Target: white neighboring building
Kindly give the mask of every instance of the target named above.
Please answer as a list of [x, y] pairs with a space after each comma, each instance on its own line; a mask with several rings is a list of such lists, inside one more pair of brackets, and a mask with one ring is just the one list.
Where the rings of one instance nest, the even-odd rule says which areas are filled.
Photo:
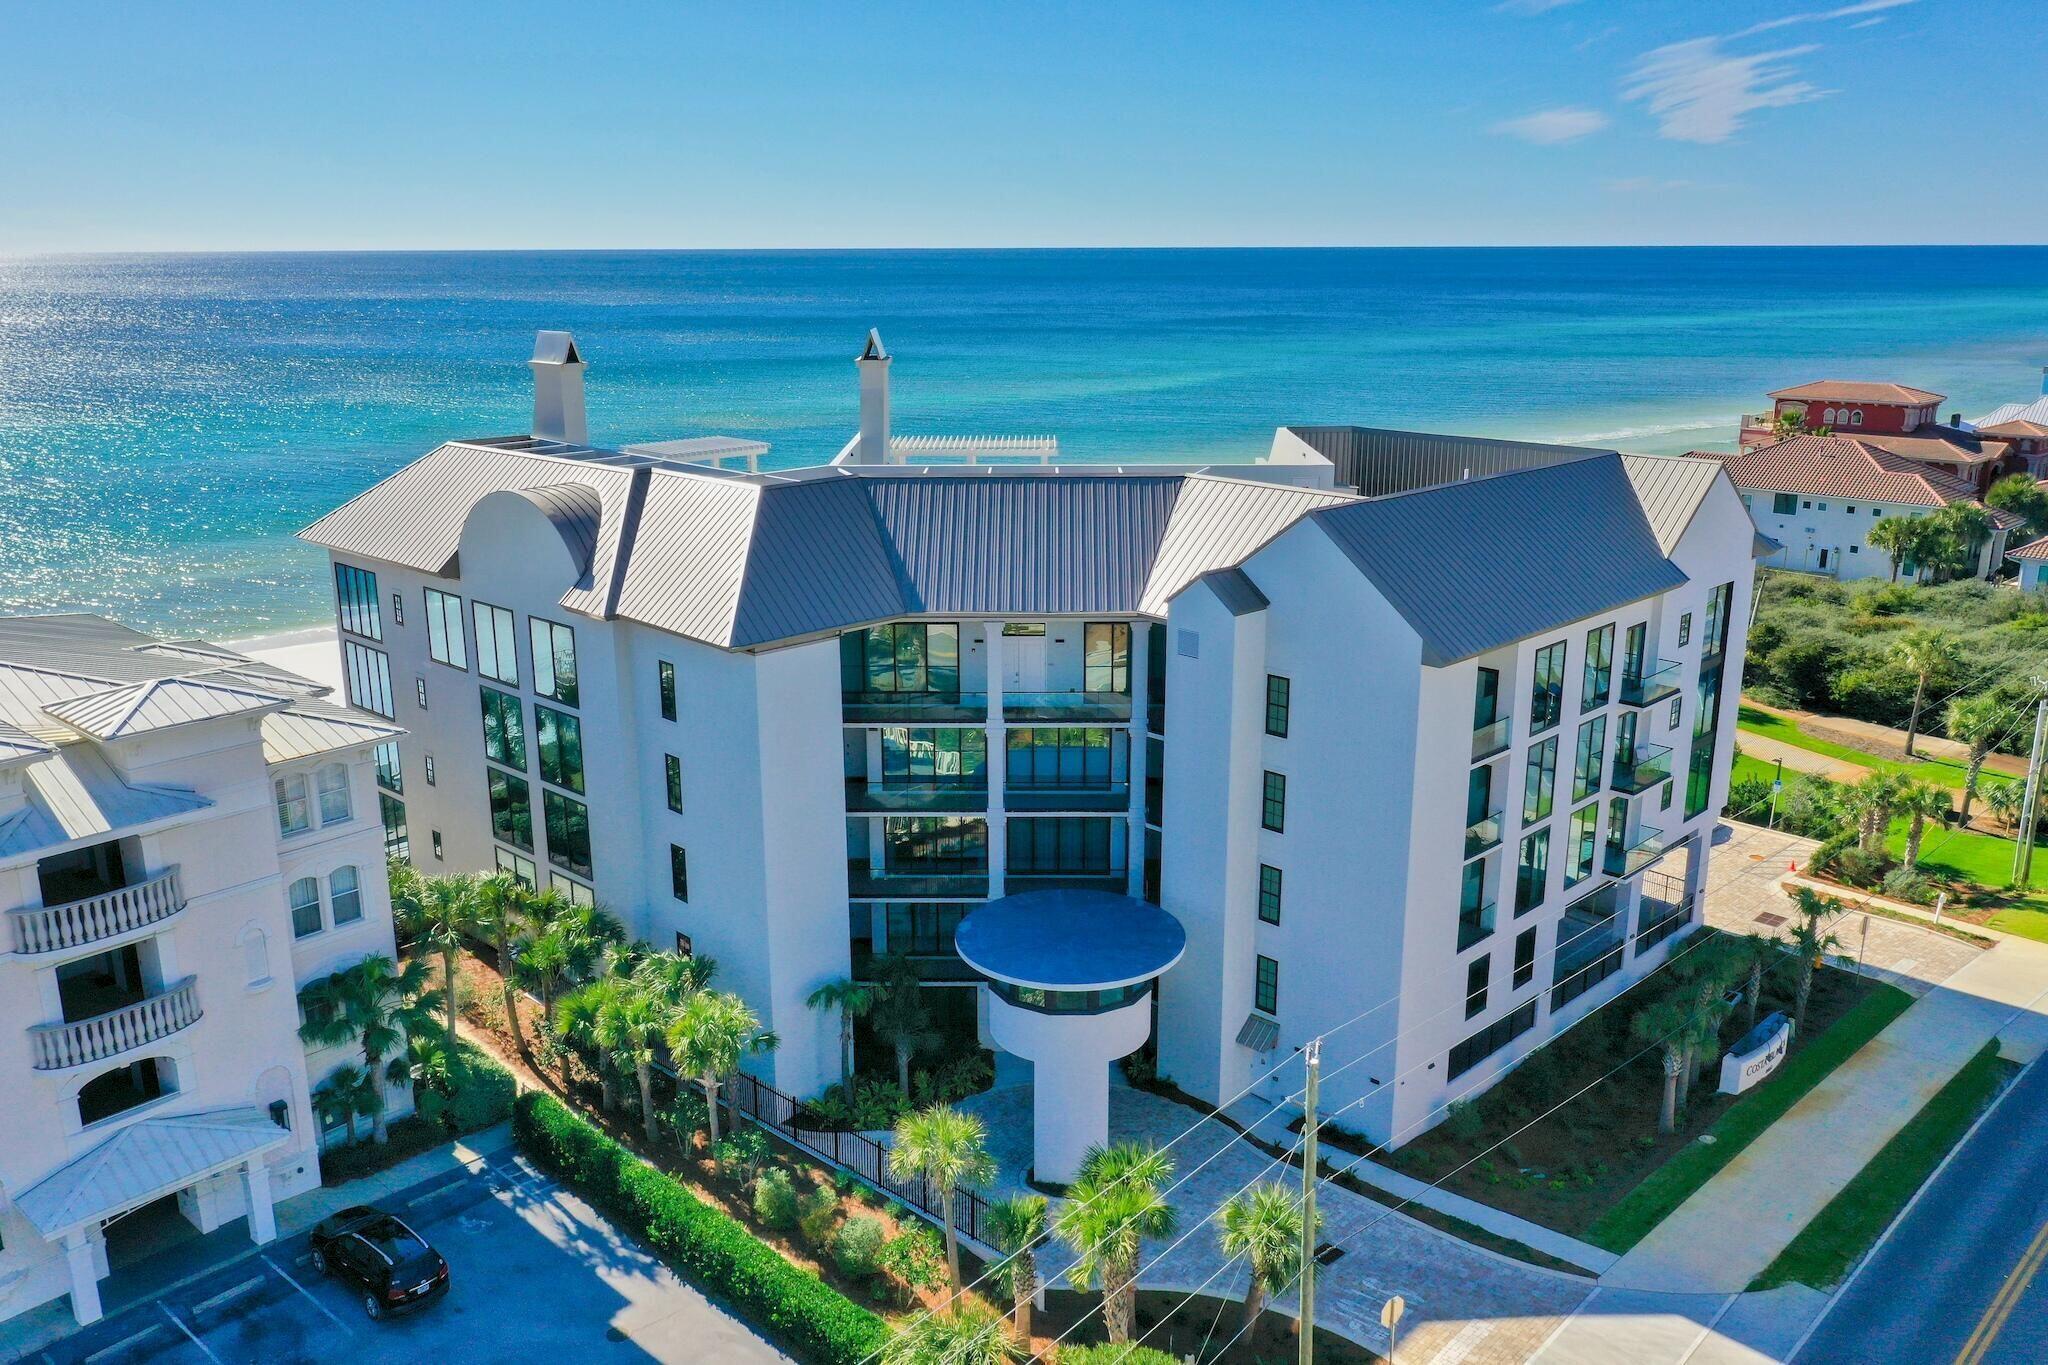
[[[542, 338], [534, 435], [449, 442], [319, 520], [303, 534], [333, 557], [353, 699], [399, 721], [412, 856], [429, 873], [499, 868], [606, 902], [645, 940], [708, 953], [783, 1039], [750, 1067], [784, 1091], [804, 1095], [838, 1079], [837, 1021], [803, 1005], [813, 988], [894, 950], [916, 957], [946, 1015], [974, 1027], [987, 985], [952, 951], [956, 925], [989, 897], [1049, 888], [1123, 893], [1162, 904], [1186, 929], [1186, 952], [1156, 987], [1161, 1071], [1205, 1100], [1227, 1099], [1339, 1022], [1384, 1003], [1330, 1044], [1329, 1067], [1371, 1053], [1325, 1089], [1332, 1109], [1367, 1096], [1343, 1121], [1380, 1139], [1404, 1140], [1660, 961], [1674, 932], [1696, 921], [1710, 829], [1725, 794], [1735, 702], [1757, 536], [1718, 461], [1342, 428], [1282, 429], [1266, 461], [1230, 467], [910, 464], [889, 429], [887, 355], [873, 336], [860, 359], [862, 430], [830, 466], [762, 474], [588, 446], [574, 343]], [[1013, 985], [1021, 1008], [1088, 1013], [1154, 990], [1040, 991]], [[986, 460], [1003, 442], [931, 442]], [[350, 609], [350, 600], [393, 604], [381, 620]]]
[[[394, 952], [373, 754], [398, 728], [317, 699], [326, 689], [200, 640], [162, 641], [96, 616], [0, 617], [0, 1069], [11, 1100], [0, 1112], [0, 1317], [69, 1293], [79, 1322], [93, 1321], [122, 1219], [167, 1199], [202, 1233], [245, 1215], [256, 1242], [275, 1236], [270, 1202], [319, 1184], [319, 1139], [308, 1092], [349, 1050], [309, 1057], [298, 1039], [297, 989], [369, 955]], [[410, 1108], [404, 1091], [392, 1090], [393, 1113]]]

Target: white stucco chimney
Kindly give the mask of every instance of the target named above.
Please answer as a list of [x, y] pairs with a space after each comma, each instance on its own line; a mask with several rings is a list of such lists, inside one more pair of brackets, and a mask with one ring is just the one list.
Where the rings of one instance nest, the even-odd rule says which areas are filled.
[[534, 410], [531, 434], [536, 438], [581, 445], [588, 443], [583, 377], [585, 365], [571, 333], [564, 331], [539, 331], [530, 365], [534, 376]]
[[856, 464], [882, 465], [888, 463], [890, 419], [888, 371], [890, 358], [876, 329], [870, 329], [863, 352], [857, 357], [860, 391], [860, 422]]

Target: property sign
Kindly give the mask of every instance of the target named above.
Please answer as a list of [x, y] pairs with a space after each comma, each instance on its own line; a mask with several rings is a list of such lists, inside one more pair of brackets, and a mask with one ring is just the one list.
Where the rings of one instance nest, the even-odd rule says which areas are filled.
[[1739, 1094], [1755, 1086], [1772, 1073], [1787, 1055], [1792, 1029], [1791, 1020], [1781, 1012], [1775, 1012], [1762, 1020], [1722, 1058], [1719, 1087], [1722, 1093]]

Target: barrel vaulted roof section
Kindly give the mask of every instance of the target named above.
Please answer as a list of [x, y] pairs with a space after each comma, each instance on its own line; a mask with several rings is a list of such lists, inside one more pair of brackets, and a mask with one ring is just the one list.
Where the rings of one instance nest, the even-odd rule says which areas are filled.
[[1441, 667], [1683, 585], [1687, 580], [1661, 549], [1618, 454], [1474, 480], [1317, 511], [1310, 516], [1421, 636], [1424, 664]]

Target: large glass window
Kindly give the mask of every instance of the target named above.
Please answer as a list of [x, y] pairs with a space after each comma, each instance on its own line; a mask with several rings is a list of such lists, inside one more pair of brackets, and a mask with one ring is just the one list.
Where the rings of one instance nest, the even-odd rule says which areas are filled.
[[1259, 918], [1266, 923], [1278, 925], [1281, 921], [1283, 875], [1280, 869], [1262, 863], [1259, 870], [1258, 911]]
[[351, 704], [388, 719], [396, 718], [388, 656], [382, 651], [370, 648], [351, 640], [344, 640], [342, 649], [347, 696]]
[[517, 696], [485, 687], [480, 689], [486, 755], [491, 761], [523, 771], [527, 768], [527, 750], [523, 727], [522, 704]]
[[1525, 824], [1548, 818], [1553, 808], [1558, 746], [1558, 739], [1554, 736], [1530, 747], [1525, 771], [1525, 794], [1523, 820]]
[[1291, 679], [1277, 675], [1267, 675], [1265, 731], [1269, 736], [1286, 737], [1289, 732], [1291, 697]]
[[1550, 851], [1550, 830], [1546, 828], [1525, 836], [1520, 843], [1517, 871], [1515, 914], [1520, 915], [1540, 905], [1546, 896]]
[[1477, 671], [1474, 708], [1474, 731], [1486, 728], [1499, 719], [1500, 689], [1500, 673], [1497, 668], [1479, 667]]
[[1583, 667], [1582, 708], [1589, 709], [1607, 704], [1611, 695], [1613, 652], [1615, 628], [1612, 624], [1589, 631], [1587, 638], [1587, 656]]
[[478, 601], [472, 603], [475, 630], [478, 672], [482, 675], [515, 687], [519, 684], [515, 617], [510, 610]]
[[1534, 659], [1530, 712], [1530, 732], [1534, 734], [1555, 725], [1561, 717], [1563, 685], [1567, 656], [1567, 642], [1560, 641], [1536, 651]]
[[949, 956], [955, 953], [955, 935], [961, 919], [973, 907], [969, 905], [934, 903], [889, 903], [885, 905], [886, 949], [889, 953], [901, 953], [914, 956]]
[[530, 853], [534, 847], [529, 783], [524, 779], [496, 769], [488, 769], [489, 804], [492, 830], [495, 838]]
[[1728, 632], [1733, 583], [1718, 585], [1709, 595], [1701, 648], [1703, 656], [1719, 655], [1725, 648]]
[[1571, 817], [1568, 850], [1569, 860], [1565, 872], [1564, 885], [1568, 888], [1591, 876], [1597, 851], [1600, 806], [1596, 800], [1573, 812]]
[[535, 692], [572, 707], [578, 706], [580, 697], [574, 633], [571, 627], [536, 617], [530, 619], [530, 626]]
[[[1128, 775], [1122, 750], [1126, 742], [1122, 734], [1106, 727], [1012, 727], [1007, 734], [1005, 783], [1018, 789], [1106, 787]], [[983, 732], [975, 730], [961, 733], [978, 736]]]
[[376, 746], [373, 752], [375, 764], [376, 782], [379, 787], [394, 794], [403, 794], [402, 770], [399, 747], [395, 740]]
[[543, 788], [542, 801], [550, 862], [573, 874], [586, 878], [593, 876], [588, 811], [586, 804]]
[[1623, 656], [1623, 675], [1627, 684], [1639, 684], [1645, 675], [1646, 659], [1647, 623], [1637, 623], [1629, 628], [1625, 636]]
[[664, 720], [675, 721], [678, 716], [678, 692], [675, 666], [671, 661], [661, 660], [658, 664], [658, 685], [660, 713]]
[[585, 791], [584, 764], [579, 717], [536, 703], [535, 708], [536, 736], [540, 776], [544, 781], [580, 794]]
[[1447, 1079], [1455, 1079], [1535, 1025], [1537, 1003], [1532, 1000], [1452, 1047], [1447, 1064]]
[[1263, 780], [1262, 807], [1262, 827], [1275, 832], [1285, 831], [1286, 776], [1266, 770]]
[[1274, 959], [1259, 954], [1255, 964], [1255, 1009], [1270, 1015], [1277, 1015], [1277, 990], [1278, 962]]
[[891, 816], [884, 820], [886, 867], [889, 872], [910, 875], [951, 875], [981, 873], [987, 870], [987, 820], [979, 817], [949, 816]]
[[385, 834], [385, 851], [387, 858], [410, 861], [409, 830], [405, 806], [402, 801], [388, 794], [379, 792], [379, 811]]
[[337, 562], [335, 566], [339, 622], [342, 630], [368, 639], [382, 641], [376, 575], [370, 571]]
[[337, 927], [363, 919], [359, 872], [353, 865], [336, 868], [329, 876], [330, 905], [332, 921]]
[[1538, 932], [1537, 928], [1533, 927], [1519, 934], [1515, 940], [1511, 989], [1519, 989], [1529, 983], [1533, 978]]
[[1007, 822], [1008, 872], [1019, 876], [1056, 874], [1107, 875], [1123, 871], [1121, 840], [1116, 837], [1123, 823], [1104, 817], [1011, 818]]
[[536, 866], [532, 859], [522, 856], [502, 847], [494, 847], [494, 860], [497, 870], [509, 875], [528, 891], [538, 890], [537, 871]]
[[1600, 789], [1605, 750], [1607, 719], [1605, 715], [1599, 715], [1582, 724], [1578, 730], [1573, 783], [1573, 801], [1581, 800]]
[[1120, 622], [1087, 622], [1084, 627], [1084, 690], [1091, 693], [1110, 693], [1128, 696], [1131, 690], [1130, 669], [1130, 624]]
[[672, 812], [681, 813], [683, 809], [682, 767], [680, 758], [675, 755], [664, 755], [666, 801], [668, 807]]
[[[914, 727], [884, 726], [879, 733], [884, 784], [979, 789], [986, 786], [986, 731], [978, 727]], [[1017, 743], [1017, 734], [1030, 732], [1012, 732], [1011, 744]]]
[[1468, 963], [1465, 993], [1465, 1017], [1469, 1019], [1485, 1012], [1490, 978], [1490, 955], [1480, 955]]
[[424, 593], [430, 657], [435, 661], [460, 669], [467, 669], [467, 653], [461, 597], [427, 588]]
[[293, 881], [288, 888], [288, 894], [294, 938], [303, 938], [319, 932], [322, 927], [319, 880], [313, 877], [305, 877]]
[[869, 693], [958, 695], [960, 690], [958, 627], [956, 623], [892, 622], [848, 632], [841, 636], [842, 691], [850, 698]]

